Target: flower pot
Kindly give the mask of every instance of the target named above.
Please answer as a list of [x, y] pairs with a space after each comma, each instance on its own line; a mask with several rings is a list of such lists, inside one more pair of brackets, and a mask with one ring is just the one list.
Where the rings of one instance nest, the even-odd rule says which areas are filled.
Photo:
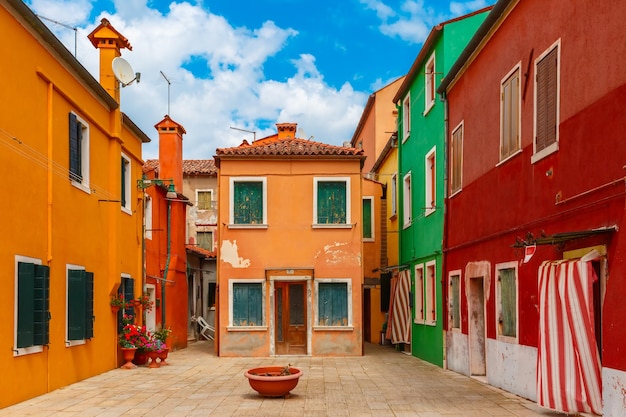
[[126, 362], [120, 367], [123, 369], [132, 369], [136, 367], [136, 365], [132, 363], [133, 360], [135, 355], [136, 349], [137, 348], [121, 348], [123, 360]]
[[150, 362], [148, 366], [150, 368], [159, 368], [160, 366], [158, 362], [157, 363], [158, 353], [157, 351], [149, 351], [148, 350], [147, 355], [150, 360]]
[[117, 314], [120, 309], [120, 306], [114, 305], [113, 306], [112, 304], [111, 309], [114, 314]]
[[159, 364], [160, 365], [168, 365], [170, 364], [166, 362], [167, 355], [168, 357], [169, 348], [164, 348], [158, 353], [158, 357], [160, 361]]
[[285, 367], [277, 366], [264, 367], [254, 368], [247, 371], [244, 374], [248, 379], [250, 386], [262, 396], [269, 397], [287, 397], [291, 391], [295, 388], [299, 381], [299, 377], [303, 375], [302, 371], [296, 368], [288, 367], [289, 375], [283, 375], [281, 374]]
[[148, 359], [147, 352], [144, 350], [138, 350], [135, 354], [134, 358], [133, 363], [137, 365], [144, 365], [148, 363]]

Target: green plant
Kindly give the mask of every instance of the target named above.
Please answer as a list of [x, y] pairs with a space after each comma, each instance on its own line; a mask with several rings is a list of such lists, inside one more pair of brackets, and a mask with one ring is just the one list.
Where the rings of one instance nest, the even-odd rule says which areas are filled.
[[110, 303], [111, 307], [116, 307], [125, 308], [126, 304], [126, 302], [123, 294], [122, 293], [118, 293], [113, 297], [111, 298]]
[[152, 310], [154, 303], [154, 302], [150, 300], [150, 296], [146, 293], [143, 293], [137, 300], [138, 302], [144, 310], [148, 312]]
[[162, 328], [160, 329], [155, 331], [154, 334], [154, 338], [164, 343], [171, 332], [172, 330], [169, 328]]

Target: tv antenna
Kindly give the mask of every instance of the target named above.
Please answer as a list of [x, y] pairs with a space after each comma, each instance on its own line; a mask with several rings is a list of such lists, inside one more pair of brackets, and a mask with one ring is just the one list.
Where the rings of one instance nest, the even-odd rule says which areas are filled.
[[167, 104], [167, 115], [171, 114], [170, 113], [170, 89], [171, 83], [167, 76], [162, 72], [164, 71], [160, 71], [160, 72], [162, 76], [166, 81], [168, 85], [168, 90], [167, 88], [168, 93]]
[[132, 68], [130, 64], [124, 59], [120, 57], [117, 57], [112, 60], [112, 66], [113, 72], [117, 80], [121, 83], [122, 87], [125, 87], [135, 82], [139, 83], [141, 74], [139, 72], [135, 73]]
[[41, 15], [37, 15], [39, 18], [50, 22], [61, 26], [74, 31], [74, 53], [75, 59], [77, 56], [77, 27], [74, 27], [64, 23], [45, 17]]
[[252, 131], [244, 129], [234, 127], [230, 127], [230, 129], [236, 130], [244, 132], [251, 133], [253, 134], [254, 141], [256, 141], [256, 131]]

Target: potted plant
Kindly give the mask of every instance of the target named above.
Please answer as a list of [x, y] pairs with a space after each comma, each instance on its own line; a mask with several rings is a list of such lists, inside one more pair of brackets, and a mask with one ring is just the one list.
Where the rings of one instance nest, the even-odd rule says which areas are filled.
[[291, 390], [295, 388], [299, 381], [299, 377], [303, 375], [302, 371], [289, 365], [283, 367], [279, 366], [271, 366], [255, 368], [248, 370], [244, 374], [248, 379], [250, 386], [261, 395], [267, 397], [288, 397]]
[[110, 305], [113, 312], [117, 313], [121, 307], [122, 309], [126, 308], [126, 302], [123, 294], [119, 293], [116, 293], [116, 295], [110, 299]]
[[158, 356], [160, 360], [160, 365], [170, 365], [165, 361], [168, 355], [169, 351], [169, 347], [165, 344], [168, 337], [171, 332], [171, 328], [162, 328], [155, 331], [154, 334], [154, 339], [162, 343], [161, 349]]
[[131, 369], [135, 367], [132, 361], [134, 359], [137, 348], [135, 342], [139, 331], [137, 326], [128, 321], [128, 316], [124, 314], [123, 323], [123, 327], [118, 338], [118, 343], [121, 349], [125, 363], [120, 367], [123, 369]]
[[157, 360], [165, 347], [166, 349], [166, 346], [161, 340], [154, 338], [151, 339], [146, 346], [148, 358], [150, 358], [150, 363], [148, 367], [151, 368], [156, 368], [161, 367]]
[[135, 301], [135, 305], [142, 308], [144, 311], [149, 312], [153, 309], [154, 302], [150, 300], [150, 296], [146, 293], [144, 293], [136, 300]]

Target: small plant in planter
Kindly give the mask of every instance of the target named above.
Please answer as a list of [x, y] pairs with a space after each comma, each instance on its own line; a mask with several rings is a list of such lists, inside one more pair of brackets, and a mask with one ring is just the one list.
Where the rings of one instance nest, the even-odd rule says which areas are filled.
[[250, 386], [262, 396], [269, 397], [282, 397], [287, 398], [292, 390], [295, 388], [299, 381], [299, 377], [303, 375], [302, 371], [289, 365], [283, 367], [279, 366], [271, 366], [255, 368], [248, 370], [244, 374], [249, 381]]
[[126, 301], [123, 294], [119, 293], [118, 292], [115, 296], [110, 299], [110, 305], [113, 310], [117, 311], [117, 310], [126, 308]]
[[144, 311], [149, 312], [153, 309], [154, 302], [150, 300], [150, 296], [146, 293], [143, 293], [135, 302], [136, 305], [141, 307]]
[[170, 328], [162, 328], [160, 329], [155, 331], [154, 333], [154, 337], [155, 339], [165, 343], [169, 335], [172, 331]]

